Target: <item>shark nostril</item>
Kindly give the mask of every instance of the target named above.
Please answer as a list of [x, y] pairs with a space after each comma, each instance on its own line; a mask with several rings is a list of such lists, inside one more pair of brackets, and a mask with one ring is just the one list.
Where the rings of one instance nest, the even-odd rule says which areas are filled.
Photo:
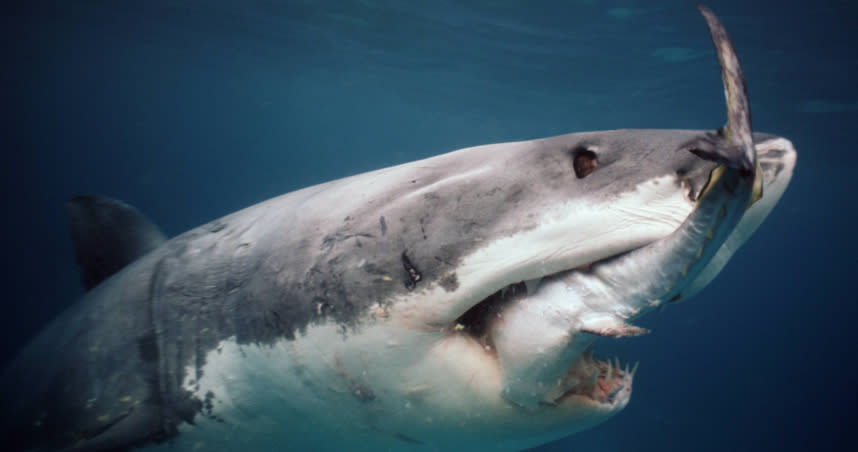
[[573, 167], [577, 178], [581, 179], [592, 173], [598, 167], [598, 160], [595, 152], [585, 147], [578, 147], [572, 151], [573, 159]]

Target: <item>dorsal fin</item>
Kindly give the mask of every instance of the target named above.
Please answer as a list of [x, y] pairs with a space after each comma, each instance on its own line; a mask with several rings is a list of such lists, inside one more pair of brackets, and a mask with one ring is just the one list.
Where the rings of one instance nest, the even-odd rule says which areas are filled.
[[71, 234], [77, 261], [82, 271], [82, 282], [88, 291], [127, 265], [167, 241], [164, 234], [140, 212], [133, 207], [120, 201], [104, 197], [86, 195], [73, 198], [66, 202], [66, 208], [70, 221]]

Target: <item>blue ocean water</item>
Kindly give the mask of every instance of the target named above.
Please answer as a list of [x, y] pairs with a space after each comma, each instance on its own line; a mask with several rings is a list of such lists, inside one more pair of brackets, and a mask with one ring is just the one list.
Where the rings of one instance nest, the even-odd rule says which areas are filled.
[[[63, 211], [63, 201], [79, 193], [100, 193], [132, 202], [172, 236], [255, 202], [308, 185], [478, 144], [542, 137], [577, 131], [623, 128], [715, 129], [725, 121], [718, 69], [704, 23], [689, 1], [383, 1], [52, 1], [38, 0], [15, 5], [3, 12], [4, 67], [0, 74], [3, 97], [4, 295], [1, 335], [3, 363], [52, 317], [82, 294]], [[654, 332], [644, 337], [600, 344], [600, 349], [641, 364], [630, 406], [597, 428], [537, 449], [587, 451], [858, 450], [858, 352], [856, 279], [858, 264], [855, 127], [858, 118], [856, 2], [825, 0], [810, 2], [724, 0], [708, 4], [724, 22], [741, 57], [750, 92], [755, 129], [790, 137], [800, 155], [791, 186], [768, 220], [708, 289], [693, 299], [641, 322]]]

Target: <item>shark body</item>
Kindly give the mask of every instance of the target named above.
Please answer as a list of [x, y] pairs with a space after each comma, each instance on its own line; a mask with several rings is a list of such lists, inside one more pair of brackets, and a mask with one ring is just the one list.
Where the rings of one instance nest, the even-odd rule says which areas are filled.
[[788, 139], [753, 132], [741, 70], [721, 24], [704, 8], [727, 85], [728, 123], [718, 131], [630, 130], [579, 133], [529, 141], [479, 146], [306, 188], [250, 207], [166, 241], [144, 217], [125, 204], [98, 197], [78, 197], [69, 204], [78, 255], [90, 292], [39, 333], [3, 373], [2, 430], [13, 450], [121, 451], [139, 447], [145, 450], [334, 450], [520, 450], [600, 424], [630, 403], [634, 369], [594, 358], [589, 345], [599, 336], [622, 338], [646, 332], [630, 323], [651, 309], [687, 298], [709, 283], [773, 208], [789, 183], [797, 155]]

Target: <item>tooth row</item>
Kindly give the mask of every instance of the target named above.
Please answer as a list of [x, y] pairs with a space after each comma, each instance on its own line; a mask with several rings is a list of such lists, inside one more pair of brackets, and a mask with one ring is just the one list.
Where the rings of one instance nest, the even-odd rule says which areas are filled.
[[[572, 377], [575, 382], [569, 380], [576, 393], [587, 394], [593, 399], [606, 403], [611, 403], [620, 392], [627, 389], [631, 384], [640, 362], [635, 363], [630, 369], [630, 362], [622, 366], [618, 358], [610, 359], [603, 361], [594, 358], [591, 351], [587, 350], [582, 357], [583, 368], [579, 368], [576, 373], [579, 377]], [[610, 389], [606, 392], [605, 385]], [[598, 385], [600, 379], [604, 382]]]
[[639, 362], [635, 362], [630, 371], [628, 361], [623, 368], [617, 356], [615, 357], [612, 364], [609, 359], [606, 363], [608, 367], [605, 379], [610, 385], [614, 382], [611, 379], [614, 372], [621, 373], [621, 381], [611, 391], [606, 394], [605, 399], [607, 401], [613, 401], [616, 396], [630, 385], [638, 368]]
[[639, 361], [634, 364], [630, 370], [630, 363], [627, 362], [624, 367], [616, 356], [613, 360], [600, 361], [594, 358], [592, 352], [588, 350], [585, 354], [584, 358], [588, 364], [587, 368], [597, 375], [600, 373], [600, 369], [605, 370], [604, 380], [610, 380], [614, 376], [620, 375], [624, 379], [632, 380], [639, 366]]

